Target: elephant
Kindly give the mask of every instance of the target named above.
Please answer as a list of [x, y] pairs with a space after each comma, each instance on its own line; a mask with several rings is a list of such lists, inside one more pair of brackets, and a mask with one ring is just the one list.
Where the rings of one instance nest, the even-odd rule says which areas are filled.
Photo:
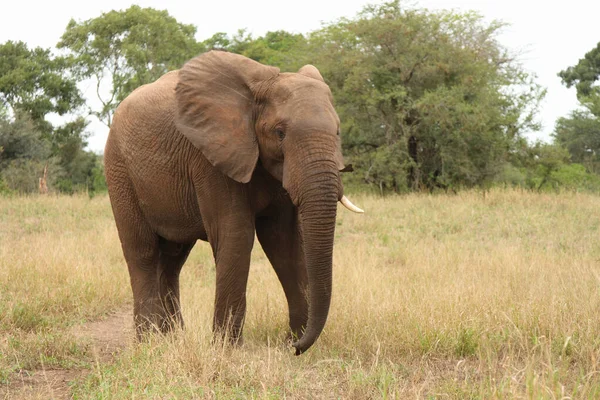
[[282, 73], [279, 69], [227, 51], [211, 50], [190, 60], [178, 70], [169, 72], [153, 82], [139, 87], [121, 102], [115, 111], [104, 152], [105, 172], [110, 201], [133, 292], [133, 316], [138, 339], [150, 331], [167, 332], [183, 325], [180, 304], [179, 274], [186, 259], [197, 240], [208, 241], [214, 255], [216, 275], [213, 326], [213, 334], [238, 343], [241, 339], [246, 307], [246, 293], [251, 251], [256, 237], [275, 271], [287, 299], [293, 347], [297, 356], [311, 347], [323, 330], [329, 312], [332, 288], [332, 257], [338, 201], [355, 212], [363, 212], [344, 196], [340, 172], [346, 170], [341, 151], [340, 120], [334, 108], [332, 93], [316, 67], [308, 64], [295, 73]]

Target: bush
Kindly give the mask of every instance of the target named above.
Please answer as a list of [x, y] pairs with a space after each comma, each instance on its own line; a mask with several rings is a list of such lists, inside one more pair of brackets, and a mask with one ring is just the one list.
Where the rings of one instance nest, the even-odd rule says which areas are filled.
[[4, 196], [9, 195], [13, 193], [12, 191], [7, 185], [4, 181], [0, 175], [0, 196]]
[[562, 166], [559, 170], [553, 172], [551, 176], [556, 188], [578, 191], [600, 192], [600, 176], [587, 171], [585, 167], [580, 164], [574, 163]]
[[1, 172], [1, 178], [8, 190], [20, 193], [33, 193], [38, 191], [39, 179], [42, 176], [44, 165], [42, 161], [27, 159], [15, 159], [6, 164], [6, 165]]

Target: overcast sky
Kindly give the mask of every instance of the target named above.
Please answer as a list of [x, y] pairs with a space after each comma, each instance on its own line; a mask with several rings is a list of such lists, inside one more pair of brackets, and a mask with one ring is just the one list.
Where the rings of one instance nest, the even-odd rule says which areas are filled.
[[[320, 27], [322, 23], [334, 21], [341, 17], [352, 17], [367, 4], [378, 4], [382, 1], [356, 0], [305, 0], [301, 1], [263, 0], [198, 1], [188, 0], [148, 0], [132, 2], [125, 0], [63, 0], [45, 1], [11, 0], [2, 4], [0, 18], [0, 43], [10, 40], [23, 40], [31, 46], [54, 47], [70, 19], [83, 20], [98, 16], [102, 13], [114, 9], [126, 9], [132, 4], [166, 10], [180, 22], [198, 26], [197, 39], [202, 41], [217, 32], [235, 33], [239, 28], [246, 28], [256, 36], [275, 30], [284, 30], [297, 33], [306, 33]], [[565, 115], [577, 105], [574, 89], [565, 89], [556, 74], [561, 70], [575, 63], [600, 42], [600, 26], [597, 19], [600, 14], [600, 1], [586, 0], [575, 0], [558, 2], [523, 0], [422, 0], [409, 2], [421, 8], [436, 9], [477, 10], [488, 20], [498, 19], [510, 24], [500, 38], [501, 43], [510, 49], [522, 53], [521, 61], [526, 69], [538, 76], [538, 82], [549, 90], [539, 115], [544, 126], [541, 132], [528, 135], [530, 139], [548, 139], [557, 118]], [[103, 151], [108, 129], [95, 121], [89, 127], [93, 134], [89, 141], [91, 150]], [[85, 94], [91, 98], [96, 95], [90, 87]]]

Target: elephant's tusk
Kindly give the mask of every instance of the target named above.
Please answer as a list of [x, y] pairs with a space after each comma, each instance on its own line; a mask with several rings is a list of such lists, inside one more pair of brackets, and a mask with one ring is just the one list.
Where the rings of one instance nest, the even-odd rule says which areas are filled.
[[343, 205], [349, 210], [356, 213], [364, 213], [364, 210], [363, 210], [355, 205], [344, 195], [340, 201], [342, 204]]

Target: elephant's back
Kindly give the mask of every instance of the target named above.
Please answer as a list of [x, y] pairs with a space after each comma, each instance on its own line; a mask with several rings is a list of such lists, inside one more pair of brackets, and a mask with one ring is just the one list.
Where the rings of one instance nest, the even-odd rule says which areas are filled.
[[160, 169], [166, 174], [172, 174], [181, 166], [177, 159], [182, 149], [189, 145], [177, 130], [175, 124], [175, 90], [178, 79], [178, 71], [171, 71], [152, 83], [141, 86], [132, 92], [116, 109], [107, 142], [106, 153], [110, 152], [117, 153], [122, 162], [129, 166], [135, 166], [135, 170], [129, 171], [133, 176], [139, 168], [150, 164], [147, 168]]
[[160, 139], [156, 136], [162, 135], [175, 128], [174, 122], [175, 106], [175, 92], [178, 76], [178, 71], [171, 71], [152, 83], [144, 85], [136, 89], [120, 103], [115, 112], [109, 135], [122, 150], [126, 151], [128, 146], [134, 148], [142, 145], [145, 139], [155, 141]]

